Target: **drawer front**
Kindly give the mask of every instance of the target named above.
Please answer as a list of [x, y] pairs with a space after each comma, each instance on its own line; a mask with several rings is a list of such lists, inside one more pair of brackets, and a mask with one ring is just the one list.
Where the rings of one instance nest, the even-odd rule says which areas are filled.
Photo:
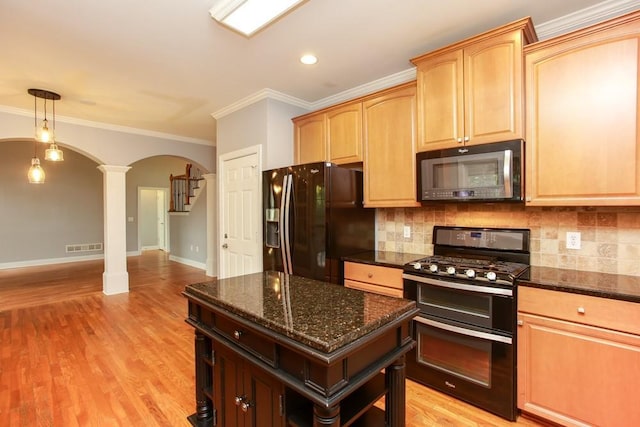
[[374, 284], [366, 283], [345, 279], [344, 284], [345, 287], [383, 295], [401, 298], [403, 297], [403, 291], [400, 289], [391, 288]]
[[402, 270], [399, 268], [385, 267], [367, 264], [349, 262], [345, 262], [344, 267], [344, 275], [345, 279], [374, 284], [401, 290], [403, 289]]
[[216, 315], [215, 325], [214, 329], [221, 334], [241, 347], [264, 361], [274, 367], [276, 366], [276, 346], [274, 342], [252, 330], [224, 316]]
[[518, 290], [518, 311], [528, 313], [595, 326], [636, 334], [640, 334], [640, 304], [591, 296], [522, 286]]

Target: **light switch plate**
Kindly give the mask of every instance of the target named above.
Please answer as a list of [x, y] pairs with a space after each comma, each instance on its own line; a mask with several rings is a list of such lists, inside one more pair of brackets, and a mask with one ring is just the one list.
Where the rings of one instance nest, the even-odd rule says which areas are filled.
[[410, 238], [411, 236], [411, 227], [409, 226], [404, 226], [403, 233], [404, 238]]

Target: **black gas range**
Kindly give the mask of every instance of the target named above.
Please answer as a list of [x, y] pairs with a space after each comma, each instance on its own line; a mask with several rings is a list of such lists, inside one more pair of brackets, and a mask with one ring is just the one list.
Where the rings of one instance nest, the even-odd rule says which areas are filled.
[[434, 255], [404, 265], [404, 297], [416, 301], [421, 312], [413, 321], [413, 335], [417, 342], [416, 349], [407, 355], [407, 377], [459, 398], [510, 420], [516, 419], [515, 356], [515, 336], [517, 279], [528, 275], [530, 260], [530, 231], [526, 229], [508, 229], [435, 226], [433, 232]]

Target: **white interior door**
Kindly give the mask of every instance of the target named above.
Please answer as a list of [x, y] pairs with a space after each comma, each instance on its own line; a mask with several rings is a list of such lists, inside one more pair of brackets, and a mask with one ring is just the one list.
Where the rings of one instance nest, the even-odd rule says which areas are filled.
[[166, 199], [166, 195], [165, 190], [157, 190], [156, 194], [157, 208], [157, 222], [158, 244], [158, 248], [161, 250], [166, 251], [167, 248], [166, 243], [166, 218], [167, 214]]
[[261, 146], [255, 146], [220, 156], [219, 168], [220, 184], [220, 225], [219, 240], [221, 247], [219, 252], [220, 256], [220, 278], [230, 277], [262, 271], [262, 258], [261, 171]]

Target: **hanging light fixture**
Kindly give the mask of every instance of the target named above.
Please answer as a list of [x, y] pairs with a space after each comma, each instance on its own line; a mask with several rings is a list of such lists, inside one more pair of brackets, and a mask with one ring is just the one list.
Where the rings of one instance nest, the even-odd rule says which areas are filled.
[[[55, 98], [53, 101], [53, 130], [51, 134], [51, 143], [49, 147], [45, 152], [45, 160], [57, 162], [55, 161], [63, 161], [64, 159], [63, 152], [58, 147], [55, 141]], [[58, 94], [58, 100], [60, 97]], [[46, 113], [46, 107], [45, 110]]]
[[[63, 161], [63, 154], [55, 142], [55, 101], [61, 99], [61, 95], [47, 90], [30, 88], [27, 92], [34, 97], [34, 124], [35, 130], [34, 153], [28, 173], [29, 183], [40, 184], [45, 182], [45, 173], [40, 164], [40, 160], [37, 155], [37, 151], [38, 141], [47, 143], [50, 142], [50, 146], [45, 153], [45, 159], [52, 161]], [[53, 129], [49, 130], [47, 117], [46, 104], [47, 99], [53, 101]], [[44, 99], [44, 119], [41, 126], [38, 125], [37, 102], [38, 97]]]
[[45, 181], [45, 173], [43, 169], [40, 165], [40, 161], [37, 155], [37, 141], [34, 141], [34, 155], [31, 161], [31, 166], [28, 172], [28, 177], [29, 183], [34, 184], [43, 184]]

